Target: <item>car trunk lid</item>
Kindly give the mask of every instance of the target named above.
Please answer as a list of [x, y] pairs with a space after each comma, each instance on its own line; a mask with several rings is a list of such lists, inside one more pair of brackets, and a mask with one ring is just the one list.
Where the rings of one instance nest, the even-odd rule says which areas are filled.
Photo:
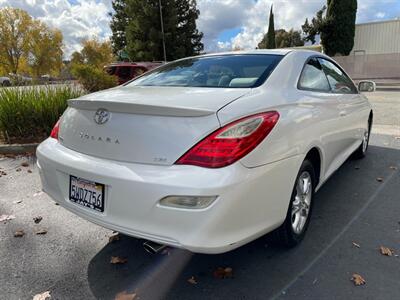
[[[120, 87], [84, 96], [77, 99], [73, 99], [68, 102], [68, 108], [61, 119], [59, 139], [64, 146], [81, 153], [121, 161], [165, 165], [171, 165], [197, 142], [220, 126], [216, 113], [219, 109], [247, 93], [249, 89], [192, 88], [171, 87]], [[101, 122], [96, 114], [99, 110], [108, 112], [108, 117], [102, 118]]]

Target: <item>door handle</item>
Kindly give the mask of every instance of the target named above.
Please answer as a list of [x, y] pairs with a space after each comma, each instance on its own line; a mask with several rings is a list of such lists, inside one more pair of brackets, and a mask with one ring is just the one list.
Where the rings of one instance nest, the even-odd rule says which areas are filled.
[[339, 114], [340, 117], [343, 117], [347, 115], [346, 111], [340, 111]]

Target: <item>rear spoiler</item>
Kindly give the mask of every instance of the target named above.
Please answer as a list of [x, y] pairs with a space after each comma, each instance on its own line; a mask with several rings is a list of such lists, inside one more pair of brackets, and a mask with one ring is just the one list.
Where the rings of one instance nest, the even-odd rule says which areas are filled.
[[184, 117], [198, 117], [210, 115], [217, 113], [212, 110], [203, 109], [199, 108], [181, 107], [174, 107], [168, 106], [140, 104], [135, 103], [98, 100], [90, 100], [72, 99], [68, 101], [68, 106], [74, 108], [88, 110], [96, 110], [100, 108], [108, 110], [112, 112], [123, 113], [139, 114], [148, 115], [169, 116]]

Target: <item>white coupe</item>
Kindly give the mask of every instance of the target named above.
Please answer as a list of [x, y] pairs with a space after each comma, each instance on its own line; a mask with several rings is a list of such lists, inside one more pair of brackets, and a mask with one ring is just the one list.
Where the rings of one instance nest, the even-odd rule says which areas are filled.
[[48, 138], [37, 149], [38, 164], [44, 191], [62, 206], [85, 219], [110, 229], [160, 245], [168, 245], [201, 253], [219, 253], [229, 251], [274, 230], [278, 239], [288, 246], [294, 246], [302, 240], [309, 225], [315, 191], [352, 155], [361, 158], [367, 151], [373, 116], [371, 105], [359, 91], [375, 90], [374, 82], [361, 82], [357, 88], [341, 67], [329, 57], [314, 51], [289, 50], [260, 50], [206, 55], [183, 59], [166, 64], [122, 86], [69, 100], [68, 107]]

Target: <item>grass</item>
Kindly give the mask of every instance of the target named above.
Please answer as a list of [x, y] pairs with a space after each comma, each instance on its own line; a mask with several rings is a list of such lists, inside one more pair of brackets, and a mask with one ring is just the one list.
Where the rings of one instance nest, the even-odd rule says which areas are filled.
[[52, 128], [66, 108], [68, 99], [76, 98], [84, 93], [81, 89], [71, 86], [48, 86], [50, 87], [6, 88], [0, 89], [0, 132], [4, 139], [7, 143], [41, 141], [50, 134]]

